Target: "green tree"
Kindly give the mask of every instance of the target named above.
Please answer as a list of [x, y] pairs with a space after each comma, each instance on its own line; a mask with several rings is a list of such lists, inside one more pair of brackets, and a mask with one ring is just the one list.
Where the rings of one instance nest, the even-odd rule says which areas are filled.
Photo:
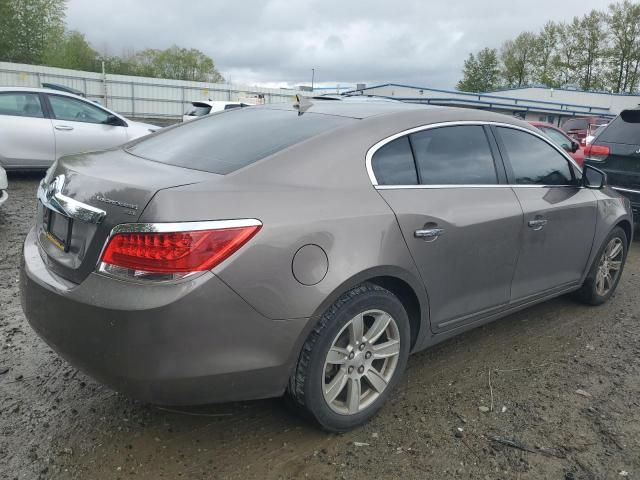
[[223, 82], [224, 78], [217, 70], [212, 59], [199, 50], [182, 48], [175, 45], [165, 50], [148, 49], [142, 51], [135, 55], [134, 60], [139, 75], [183, 80], [200, 81], [207, 81], [217, 83]]
[[0, 0], [0, 60], [24, 63], [42, 63], [45, 57], [46, 52], [50, 45], [55, 45], [64, 34], [65, 0]]
[[500, 72], [498, 64], [497, 52], [495, 49], [485, 48], [475, 56], [471, 53], [465, 62], [463, 73], [463, 79], [458, 82], [457, 89], [461, 91], [476, 92], [487, 92], [496, 89], [499, 85], [499, 78]]
[[556, 22], [548, 21], [537, 36], [535, 44], [535, 56], [536, 60], [533, 66], [533, 77], [534, 81], [550, 87], [555, 87], [557, 74], [554, 68], [553, 58], [556, 53], [560, 26]]
[[632, 92], [636, 87], [638, 79], [638, 64], [640, 60], [640, 4], [632, 3], [627, 0], [621, 3], [611, 4], [606, 19], [611, 39], [611, 46], [607, 53], [609, 68], [609, 83], [613, 91], [617, 93], [626, 92]]
[[604, 87], [601, 78], [603, 59], [603, 51], [606, 46], [606, 35], [604, 29], [604, 15], [600, 11], [593, 10], [588, 14], [583, 16], [579, 23], [579, 29], [576, 30], [576, 39], [577, 49], [579, 53], [573, 61], [576, 66], [578, 77], [578, 83], [581, 89], [587, 90]]
[[556, 76], [554, 81], [557, 86], [572, 85], [578, 82], [580, 77], [577, 65], [577, 59], [582, 53], [580, 44], [578, 40], [581, 34], [581, 27], [579, 17], [575, 17], [570, 24], [560, 24], [558, 31], [558, 42], [555, 55], [552, 60]]
[[530, 32], [523, 32], [517, 36], [514, 40], [509, 40], [504, 43], [501, 49], [500, 57], [502, 65], [502, 75], [507, 86], [512, 87], [521, 87], [527, 85], [531, 80], [533, 75], [536, 55], [536, 35]]
[[48, 51], [44, 61], [50, 66], [80, 70], [91, 71], [99, 71], [100, 67], [98, 59], [98, 54], [91, 46], [82, 34], [76, 31], [68, 31], [58, 43]]

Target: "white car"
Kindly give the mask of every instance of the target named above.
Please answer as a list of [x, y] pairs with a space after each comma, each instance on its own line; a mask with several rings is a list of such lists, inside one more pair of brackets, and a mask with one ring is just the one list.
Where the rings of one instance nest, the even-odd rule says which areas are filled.
[[4, 169], [0, 166], [0, 205], [1, 205], [7, 200], [8, 196], [7, 189], [8, 191], [8, 182], [6, 173]]
[[0, 165], [7, 170], [24, 169], [46, 169], [62, 156], [77, 153], [107, 149], [127, 142], [150, 133], [161, 128], [153, 125], [132, 121], [104, 107], [78, 96], [60, 91], [38, 88], [0, 87]]
[[214, 113], [226, 110], [250, 106], [250, 104], [242, 102], [222, 101], [194, 101], [189, 109], [185, 113], [183, 116], [183, 122], [191, 120]]

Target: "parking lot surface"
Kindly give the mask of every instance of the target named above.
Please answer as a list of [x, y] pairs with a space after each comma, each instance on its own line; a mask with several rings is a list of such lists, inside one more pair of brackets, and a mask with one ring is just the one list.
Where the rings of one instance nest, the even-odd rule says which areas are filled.
[[586, 307], [565, 296], [529, 309], [463, 335], [412, 357], [403, 381], [380, 415], [364, 427], [343, 435], [325, 434], [291, 413], [280, 399], [191, 408], [169, 409], [141, 404], [105, 388], [61, 360], [29, 327], [20, 308], [18, 281], [22, 242], [33, 221], [39, 175], [12, 175], [9, 179], [9, 200], [0, 210], [0, 479], [64, 478], [83, 479], [231, 478], [254, 479], [323, 478], [370, 479], [376, 478], [569, 479], [640, 478], [640, 241], [632, 243], [624, 275], [613, 299], [603, 307]]

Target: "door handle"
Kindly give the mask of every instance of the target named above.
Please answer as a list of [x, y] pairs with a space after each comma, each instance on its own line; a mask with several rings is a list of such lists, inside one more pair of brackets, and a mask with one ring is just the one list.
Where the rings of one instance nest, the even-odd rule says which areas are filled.
[[535, 231], [538, 231], [542, 229], [547, 224], [548, 220], [546, 219], [535, 219], [533, 220], [529, 220], [527, 225]]
[[419, 229], [414, 232], [414, 236], [417, 238], [421, 238], [426, 241], [433, 241], [437, 239], [441, 235], [444, 233], [444, 229], [440, 228], [429, 228], [427, 229]]
[[66, 125], [56, 125], [54, 128], [57, 130], [66, 131], [70, 131], [74, 129], [74, 127]]

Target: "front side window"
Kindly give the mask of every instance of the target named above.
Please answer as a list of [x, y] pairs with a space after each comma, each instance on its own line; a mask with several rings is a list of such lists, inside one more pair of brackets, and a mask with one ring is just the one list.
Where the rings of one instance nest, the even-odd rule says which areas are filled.
[[510, 128], [498, 127], [497, 130], [502, 141], [511, 166], [516, 184], [527, 185], [571, 185], [575, 183], [573, 173], [568, 160], [554, 148], [543, 140], [526, 132]]
[[372, 167], [377, 181], [379, 185], [414, 185], [418, 183], [415, 165], [408, 136], [403, 136], [392, 141], [386, 144], [376, 151], [372, 159]]
[[107, 123], [110, 114], [103, 110], [86, 102], [74, 98], [55, 95], [49, 95], [49, 99], [54, 115], [57, 120], [81, 122], [102, 124]]
[[43, 112], [38, 94], [25, 92], [6, 92], [4, 93], [0, 93], [0, 115], [4, 115], [28, 117], [44, 118]]
[[427, 185], [460, 185], [497, 184], [497, 176], [492, 153], [483, 126], [453, 126], [426, 130], [411, 134], [410, 138], [417, 165], [420, 183]]

